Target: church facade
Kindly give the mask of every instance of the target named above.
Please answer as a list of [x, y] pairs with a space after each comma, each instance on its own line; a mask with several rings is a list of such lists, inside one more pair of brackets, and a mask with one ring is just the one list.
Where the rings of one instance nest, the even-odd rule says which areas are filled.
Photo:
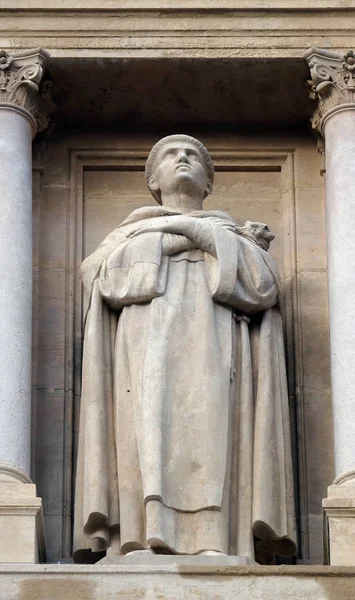
[[[0, 289], [0, 581], [6, 598], [115, 598], [202, 598], [229, 598], [242, 589], [243, 598], [344, 597], [355, 595], [355, 302], [355, 210], [353, 199], [355, 180], [355, 2], [338, 0], [219, 0], [100, 0], [7, 0], [0, 5], [0, 171], [1, 189], [0, 262], [3, 274]], [[275, 235], [270, 250], [281, 275], [298, 548], [296, 556], [271, 566], [244, 566], [177, 562], [147, 565], [77, 566], [72, 563], [74, 502], [80, 407], [84, 301], [79, 270], [83, 260], [135, 209], [155, 203], [145, 187], [144, 166], [150, 149], [162, 136], [180, 132], [199, 138], [208, 149], [215, 165], [214, 194], [204, 202], [208, 210], [224, 210], [239, 223], [263, 220]]]

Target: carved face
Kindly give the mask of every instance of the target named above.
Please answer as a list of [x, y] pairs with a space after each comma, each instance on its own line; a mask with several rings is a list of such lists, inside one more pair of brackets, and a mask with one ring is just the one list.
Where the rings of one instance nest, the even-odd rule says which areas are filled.
[[254, 236], [260, 239], [263, 239], [269, 243], [275, 238], [275, 235], [271, 232], [269, 228], [265, 223], [261, 222], [257, 222], [245, 221], [245, 228], [249, 230]]
[[211, 192], [211, 183], [208, 178], [208, 174], [203, 157], [196, 146], [187, 142], [176, 141], [164, 145], [157, 156], [154, 166], [153, 173], [149, 180], [149, 187], [155, 191], [160, 190], [161, 196], [168, 195], [177, 192], [200, 196], [202, 200], [207, 194]]

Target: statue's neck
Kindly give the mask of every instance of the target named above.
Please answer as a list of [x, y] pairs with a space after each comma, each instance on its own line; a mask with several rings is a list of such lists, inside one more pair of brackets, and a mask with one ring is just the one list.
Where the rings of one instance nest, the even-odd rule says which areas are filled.
[[184, 194], [179, 194], [175, 193], [171, 194], [162, 196], [162, 203], [163, 207], [183, 214], [187, 214], [194, 211], [198, 211], [203, 209], [203, 198], [197, 196], [195, 197], [190, 195]]

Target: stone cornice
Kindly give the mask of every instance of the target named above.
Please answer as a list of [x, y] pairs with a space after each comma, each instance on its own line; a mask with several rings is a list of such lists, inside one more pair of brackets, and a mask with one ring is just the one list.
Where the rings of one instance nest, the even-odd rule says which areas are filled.
[[263, 59], [286, 58], [302, 59], [305, 49], [313, 44], [316, 38], [318, 43], [337, 50], [352, 46], [354, 38], [350, 25], [355, 19], [355, 0], [338, 1], [322, 0], [257, 0], [223, 0], [217, 4], [211, 0], [63, 0], [59, 3], [55, 0], [5, 0], [6, 8], [1, 8], [5, 3], [0, 1], [0, 37], [5, 47], [18, 50], [34, 45], [48, 48], [53, 59], [72, 58], [179, 58], [226, 59], [259, 58]]
[[[172, 0], [74, 0], [61, 0], [60, 9], [75, 12], [82, 10], [94, 10], [98, 9], [105, 10], [125, 10], [129, 9], [138, 10], [201, 10], [213, 9], [213, 11], [239, 10], [248, 11], [261, 10], [265, 11], [284, 10], [298, 11], [313, 9], [324, 10], [347, 10], [355, 7], [355, 0], [347, 0], [346, 5], [343, 0], [298, 0], [296, 4], [294, 0], [252, 0], [220, 0], [217, 7], [215, 0]], [[9, 4], [4, 10], [21, 10], [25, 9], [34, 10], [58, 10], [58, 0], [31, 0], [30, 6], [28, 0], [5, 0], [4, 4]]]
[[40, 48], [25, 51], [18, 53], [10, 53], [4, 50], [0, 50], [0, 105], [6, 107], [15, 109], [23, 112], [30, 120], [33, 130], [33, 136], [38, 131], [44, 130], [48, 124], [49, 113], [53, 110], [53, 104], [50, 99], [48, 82], [42, 83], [43, 67], [46, 60], [50, 54]]
[[323, 134], [324, 124], [328, 116], [339, 110], [355, 109], [355, 55], [354, 51], [350, 50], [343, 54], [324, 49], [312, 48], [306, 52], [304, 56], [310, 68], [311, 80], [308, 82], [311, 89], [310, 96], [319, 102], [312, 119], [312, 127]]

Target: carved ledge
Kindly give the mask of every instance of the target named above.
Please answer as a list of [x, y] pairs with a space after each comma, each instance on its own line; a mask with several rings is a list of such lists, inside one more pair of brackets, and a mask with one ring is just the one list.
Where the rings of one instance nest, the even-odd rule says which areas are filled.
[[326, 118], [333, 112], [347, 108], [355, 108], [355, 54], [353, 50], [348, 50], [344, 55], [337, 52], [316, 48], [312, 48], [305, 53], [304, 57], [309, 65], [311, 76], [311, 80], [308, 82], [311, 88], [310, 97], [318, 101], [318, 106], [311, 120], [313, 128], [319, 131], [323, 136], [323, 129]]
[[33, 136], [39, 131], [44, 130], [48, 125], [50, 112], [53, 112], [55, 106], [50, 97], [50, 82], [42, 82], [43, 69], [46, 59], [50, 57], [49, 53], [39, 48], [40, 49], [29, 50], [18, 53], [11, 54], [4, 50], [0, 50], [0, 105], [17, 108], [23, 111], [31, 122], [33, 130]]

